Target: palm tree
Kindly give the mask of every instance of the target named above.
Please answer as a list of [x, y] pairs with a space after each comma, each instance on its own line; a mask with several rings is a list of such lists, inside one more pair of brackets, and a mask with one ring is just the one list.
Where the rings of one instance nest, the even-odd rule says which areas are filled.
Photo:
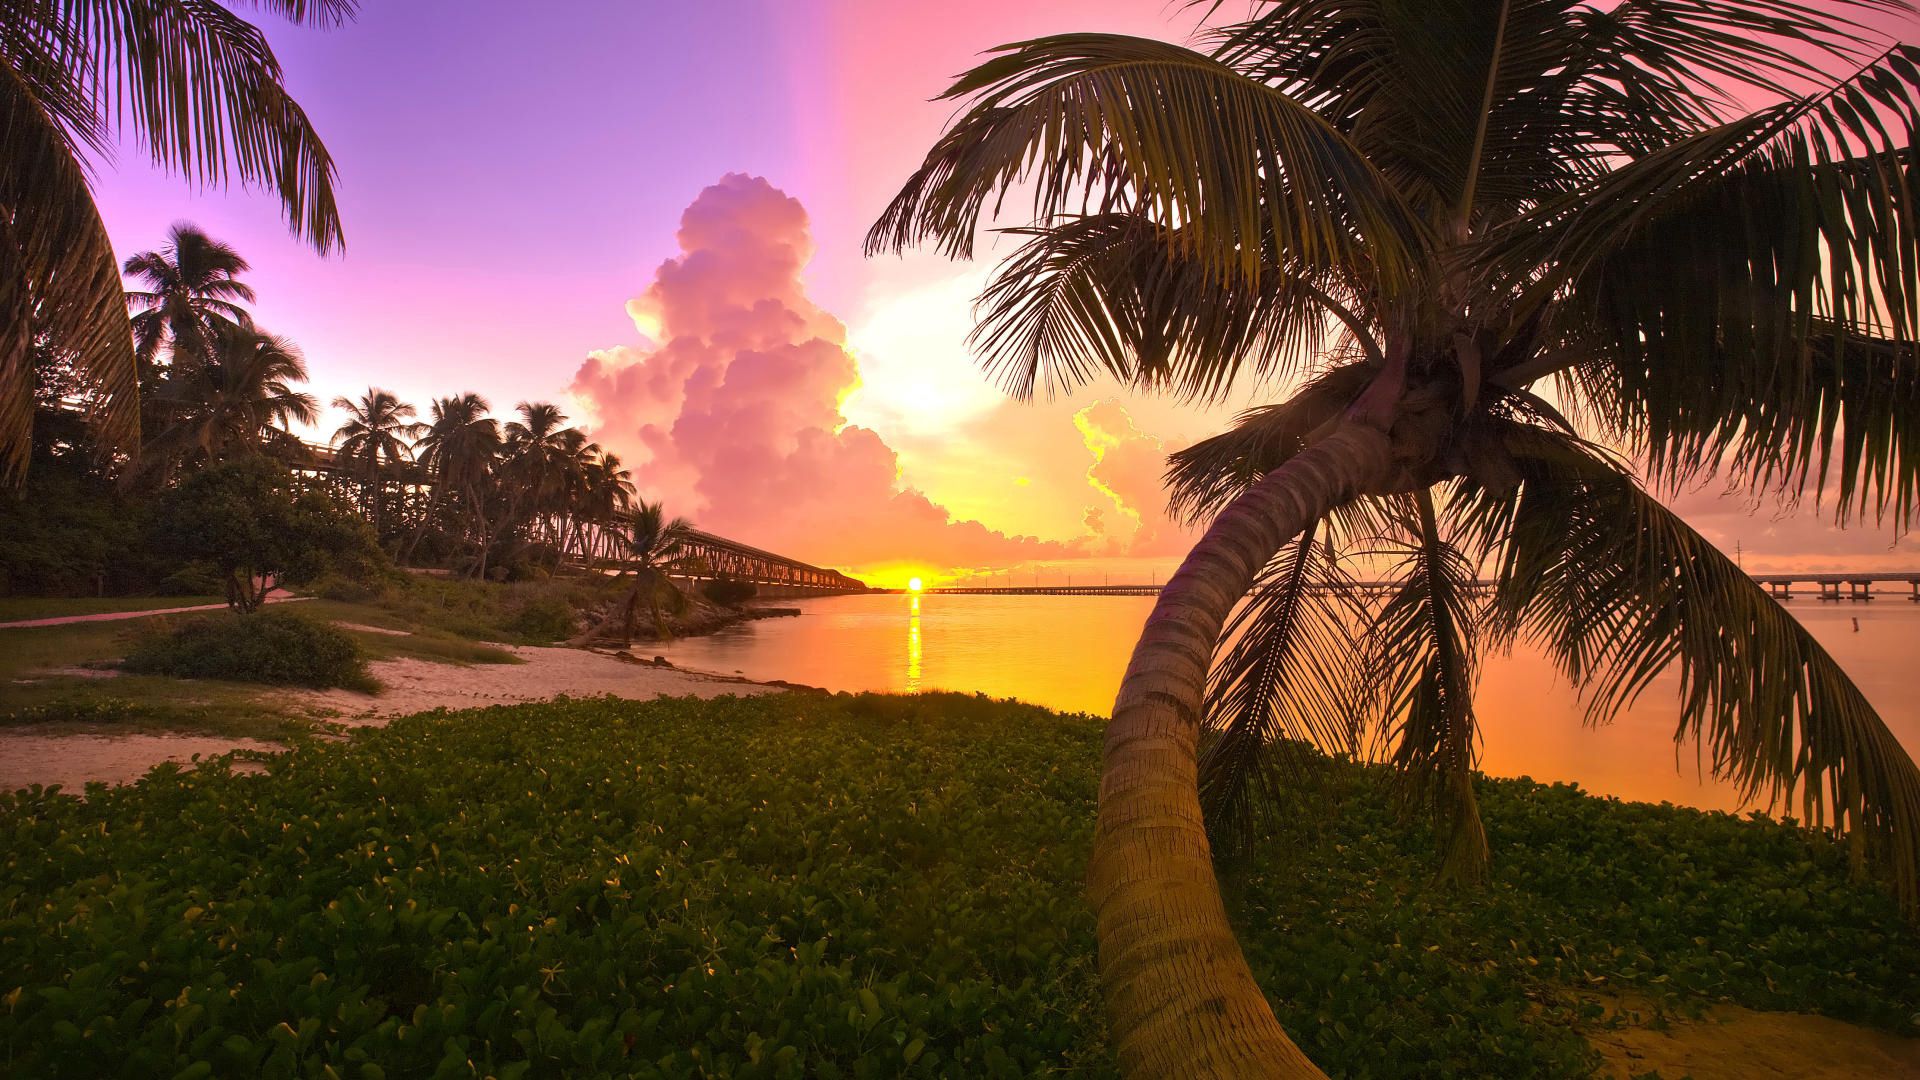
[[[235, 180], [277, 191], [294, 232], [324, 253], [341, 242], [332, 160], [301, 109], [287, 94], [278, 62], [259, 30], [222, 5], [181, 0], [0, 0], [0, 217], [8, 223], [0, 251], [0, 430], [0, 476], [17, 483], [28, 459], [32, 418], [32, 353], [36, 339], [74, 360], [99, 391], [102, 440], [130, 452], [139, 442], [138, 368], [117, 259], [90, 190], [88, 172], [122, 137], [143, 147], [156, 163], [198, 184]], [[299, 25], [334, 26], [353, 15], [354, 0], [275, 0], [261, 5]]]
[[486, 489], [503, 444], [499, 422], [489, 415], [490, 404], [476, 393], [469, 392], [436, 400], [431, 407], [431, 421], [413, 448], [419, 463], [435, 483], [436, 499], [448, 505], [464, 504], [464, 534], [483, 543], [487, 534], [485, 520]]
[[[1099, 924], [1103, 981], [1122, 1066], [1131, 1075], [1319, 1076], [1277, 1024], [1234, 939], [1217, 886], [1201, 792], [1223, 839], [1246, 821], [1288, 737], [1344, 748], [1368, 722], [1385, 726], [1387, 758], [1444, 824], [1444, 876], [1471, 880], [1488, 860], [1472, 789], [1474, 663], [1484, 648], [1524, 635], [1542, 643], [1605, 720], [1670, 666], [1684, 680], [1679, 736], [1704, 741], [1716, 771], [1754, 794], [1793, 799], [1882, 860], [1909, 911], [1920, 907], [1920, 771], [1826, 651], [1726, 557], [1648, 494], [1626, 463], [1583, 437], [1605, 439], [1661, 483], [1716, 470], [1758, 489], [1819, 493], [1843, 522], [1865, 515], [1905, 528], [1920, 501], [1920, 315], [1912, 133], [1920, 123], [1920, 49], [1872, 45], [1851, 17], [1910, 10], [1897, 0], [1635, 0], [1603, 5], [1567, 0], [1281, 0], [1207, 33], [1200, 49], [1107, 34], [1054, 36], [1003, 47], [947, 93], [969, 101], [872, 229], [870, 252], [928, 241], [967, 257], [987, 211], [1017, 186], [1035, 214], [984, 295], [975, 343], [1016, 393], [1078, 385], [1102, 372], [1141, 388], [1214, 399], [1242, 381], [1311, 374], [1297, 392], [1173, 459], [1174, 506], [1211, 525], [1161, 595], [1134, 653], [1111, 717], [1089, 890]], [[1388, 551], [1396, 590], [1352, 631], [1315, 586], [1338, 582], [1345, 545]], [[1480, 569], [1495, 581], [1490, 603], [1471, 596]], [[1745, 115], [1726, 104], [1738, 98], [1771, 102]]]
[[625, 640], [631, 644], [638, 611], [643, 602], [659, 637], [668, 636], [665, 614], [678, 612], [685, 607], [686, 598], [668, 574], [672, 564], [682, 556], [686, 537], [694, 526], [685, 518], [666, 519], [662, 503], [639, 500], [624, 522], [624, 546], [634, 583], [621, 607]]
[[591, 567], [603, 544], [612, 539], [615, 527], [632, 507], [635, 490], [630, 471], [625, 468], [618, 456], [594, 446], [595, 453], [585, 469], [577, 511], [581, 526], [581, 553]]
[[358, 402], [343, 396], [334, 398], [333, 406], [348, 412], [348, 421], [337, 429], [331, 440], [341, 461], [357, 462], [363, 481], [363, 488], [376, 535], [380, 533], [386, 476], [392, 467], [410, 458], [409, 441], [420, 437], [427, 425], [410, 421], [415, 414], [415, 407], [401, 402], [390, 392], [370, 387]]
[[521, 402], [515, 407], [522, 419], [505, 424], [506, 467], [514, 482], [509, 498], [511, 525], [536, 522], [551, 506], [564, 482], [565, 460], [568, 455], [566, 417], [554, 404], [542, 402]]
[[305, 455], [305, 447], [289, 429], [292, 423], [312, 424], [319, 416], [316, 398], [293, 387], [307, 378], [304, 362], [292, 343], [247, 326], [229, 324], [212, 332], [201, 362], [192, 371], [175, 371], [164, 381], [160, 400], [171, 420], [146, 449], [147, 468], [159, 462], [171, 463], [191, 456], [209, 462], [222, 460], [231, 453], [251, 454], [269, 449], [289, 458]]
[[125, 262], [124, 272], [148, 285], [146, 290], [127, 292], [137, 360], [143, 373], [142, 392], [146, 392], [163, 345], [175, 367], [204, 362], [213, 350], [213, 337], [227, 326], [251, 326], [251, 318], [243, 304], [254, 302], [254, 292], [236, 276], [249, 270], [249, 263], [228, 244], [213, 240], [195, 226], [179, 222], [171, 228], [168, 241], [161, 249], [136, 253]]

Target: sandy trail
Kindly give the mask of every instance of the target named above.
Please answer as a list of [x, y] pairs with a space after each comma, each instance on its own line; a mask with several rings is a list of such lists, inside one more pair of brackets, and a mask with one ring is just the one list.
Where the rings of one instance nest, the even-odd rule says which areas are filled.
[[501, 646], [524, 663], [458, 666], [406, 658], [372, 662], [371, 671], [387, 689], [377, 697], [344, 690], [296, 692], [295, 703], [310, 713], [348, 724], [377, 724], [396, 717], [443, 707], [456, 709], [547, 700], [558, 696], [591, 697], [606, 695], [642, 700], [663, 696], [715, 697], [773, 692], [779, 688], [728, 677], [626, 661], [604, 654], [569, 648]]
[[[405, 658], [372, 662], [370, 671], [388, 689], [377, 697], [348, 691], [288, 691], [288, 702], [301, 712], [351, 726], [379, 726], [396, 717], [439, 708], [462, 709], [545, 700], [563, 695], [578, 697], [610, 695], [637, 700], [666, 696], [714, 697], [775, 692], [781, 688], [727, 677], [623, 661], [612, 656], [575, 649], [504, 646], [524, 663], [462, 666]], [[242, 749], [272, 751], [285, 749], [281, 744], [257, 740], [174, 734], [98, 734], [35, 728], [0, 729], [0, 790], [57, 783], [76, 794], [86, 782], [127, 783], [138, 779], [157, 764]]]

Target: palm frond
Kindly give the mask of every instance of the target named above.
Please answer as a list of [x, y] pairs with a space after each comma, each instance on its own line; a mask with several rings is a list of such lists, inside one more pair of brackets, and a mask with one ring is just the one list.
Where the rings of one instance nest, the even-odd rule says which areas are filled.
[[1280, 404], [1260, 407], [1243, 413], [1229, 430], [1170, 455], [1166, 477], [1171, 512], [1190, 523], [1210, 518], [1242, 491], [1304, 449], [1316, 432], [1340, 417], [1375, 375], [1365, 363], [1350, 363], [1325, 372]]
[[1679, 672], [1681, 717], [1675, 740], [1698, 741], [1715, 775], [1733, 781], [1747, 797], [1791, 804], [1797, 795], [1804, 820], [1855, 835], [1886, 864], [1904, 906], [1920, 910], [1920, 769], [1839, 665], [1799, 622], [1734, 563], [1610, 462], [1565, 437], [1535, 429], [1515, 431], [1511, 446], [1527, 478], [1511, 507], [1494, 608], [1506, 633], [1520, 633], [1542, 644], [1561, 670], [1587, 693], [1590, 721], [1603, 722], [1631, 703], [1666, 669]]
[[1480, 647], [1474, 564], [1440, 532], [1430, 490], [1422, 489], [1411, 498], [1413, 513], [1401, 526], [1407, 536], [1394, 577], [1400, 583], [1381, 607], [1371, 627], [1376, 671], [1391, 728], [1387, 756], [1409, 801], [1428, 804], [1445, 834], [1440, 876], [1444, 881], [1468, 883], [1484, 878], [1490, 855], [1473, 788], [1472, 769], [1476, 752], [1477, 729], [1472, 700]]
[[[63, 0], [63, 17], [85, 46], [86, 83], [96, 89], [98, 115], [124, 118], [154, 162], [199, 184], [223, 185], [234, 176], [244, 185], [271, 189], [279, 196], [294, 234], [326, 252], [344, 241], [335, 196], [336, 165], [303, 111], [282, 86], [282, 68], [259, 30], [224, 7], [199, 0], [114, 0], [110, 4]], [[263, 0], [264, 6], [303, 21], [337, 19], [351, 10], [338, 0]]]
[[33, 84], [12, 64], [0, 62], [0, 480], [18, 482], [31, 454], [35, 341], [75, 358], [77, 368], [96, 386], [100, 434], [115, 445], [138, 448], [137, 367], [115, 255], [66, 129]]
[[1227, 622], [1209, 679], [1205, 712], [1209, 736], [1199, 757], [1199, 789], [1216, 851], [1245, 854], [1258, 836], [1261, 816], [1273, 806], [1280, 781], [1303, 778], [1302, 757], [1310, 746], [1328, 754], [1353, 754], [1372, 699], [1360, 637], [1367, 618], [1352, 583], [1314, 529], [1307, 529], [1295, 543], [1284, 548], [1256, 579], [1247, 601]]
[[1530, 282], [1534, 295], [1558, 294], [1555, 335], [1587, 341], [1589, 359], [1568, 372], [1590, 415], [1612, 419], [1612, 430], [1672, 480], [1721, 457], [1735, 479], [1801, 492], [1833, 479], [1836, 514], [1887, 516], [1900, 528], [1913, 520], [1920, 452], [1903, 433], [1920, 397], [1920, 213], [1913, 135], [1920, 127], [1920, 49], [1899, 45], [1852, 76], [1820, 92], [1706, 131], [1623, 166], [1580, 199], [1552, 203], [1493, 240], [1489, 259]]
[[1259, 280], [1261, 250], [1242, 241], [1264, 235], [1307, 268], [1364, 267], [1383, 284], [1411, 277], [1424, 246], [1422, 229], [1394, 191], [1343, 134], [1307, 106], [1205, 55], [1160, 40], [1078, 33], [1009, 44], [958, 80], [942, 99], [971, 99], [971, 106], [949, 128], [873, 227], [866, 242], [869, 254], [931, 240], [950, 256], [971, 257], [976, 230], [1016, 186], [1032, 187], [1032, 223], [1046, 225], [1063, 213], [1129, 210], [1178, 229], [1189, 257], [1217, 275], [1235, 268], [1245, 281]]
[[1121, 382], [1151, 391], [1171, 391], [1184, 398], [1217, 398], [1244, 372], [1261, 379], [1290, 372], [1326, 345], [1336, 320], [1370, 347], [1372, 328], [1355, 312], [1359, 299], [1332, 295], [1345, 292], [1333, 274], [1316, 283], [1269, 261], [1258, 278], [1248, 278], [1235, 271], [1219, 276], [1191, 257], [1178, 229], [1169, 229], [1138, 213], [1070, 215], [1048, 226], [1007, 230], [1029, 239], [1003, 263], [979, 300], [980, 320], [971, 339], [1011, 394], [1025, 399], [1043, 381], [1049, 392], [1072, 390], [1103, 370]]

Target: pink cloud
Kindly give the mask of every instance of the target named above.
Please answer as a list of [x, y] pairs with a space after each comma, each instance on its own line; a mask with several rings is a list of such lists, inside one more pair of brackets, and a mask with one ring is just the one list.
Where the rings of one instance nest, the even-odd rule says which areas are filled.
[[646, 342], [594, 352], [577, 370], [570, 392], [598, 416], [592, 437], [635, 460], [639, 488], [710, 531], [817, 563], [855, 568], [908, 563], [954, 568], [1073, 556], [1072, 544], [1005, 535], [974, 521], [960, 521], [926, 496], [900, 484], [897, 455], [873, 430], [847, 423], [839, 404], [858, 383], [859, 372], [845, 345], [845, 327], [808, 297], [801, 275], [813, 251], [806, 213], [799, 203], [760, 178], [730, 174], [701, 193], [683, 216], [678, 236], [681, 253], [662, 264], [648, 288], [627, 306]]

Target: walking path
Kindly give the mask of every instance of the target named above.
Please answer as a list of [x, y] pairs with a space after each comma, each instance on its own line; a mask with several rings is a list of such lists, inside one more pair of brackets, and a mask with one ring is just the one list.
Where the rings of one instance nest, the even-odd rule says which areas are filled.
[[[223, 603], [177, 607], [64, 616], [7, 622], [0, 622], [0, 630], [44, 627], [89, 622], [115, 621], [154, 616], [209, 611], [224, 610], [229, 606]], [[312, 598], [281, 595], [268, 597], [264, 603], [276, 603], [295, 602]]]

